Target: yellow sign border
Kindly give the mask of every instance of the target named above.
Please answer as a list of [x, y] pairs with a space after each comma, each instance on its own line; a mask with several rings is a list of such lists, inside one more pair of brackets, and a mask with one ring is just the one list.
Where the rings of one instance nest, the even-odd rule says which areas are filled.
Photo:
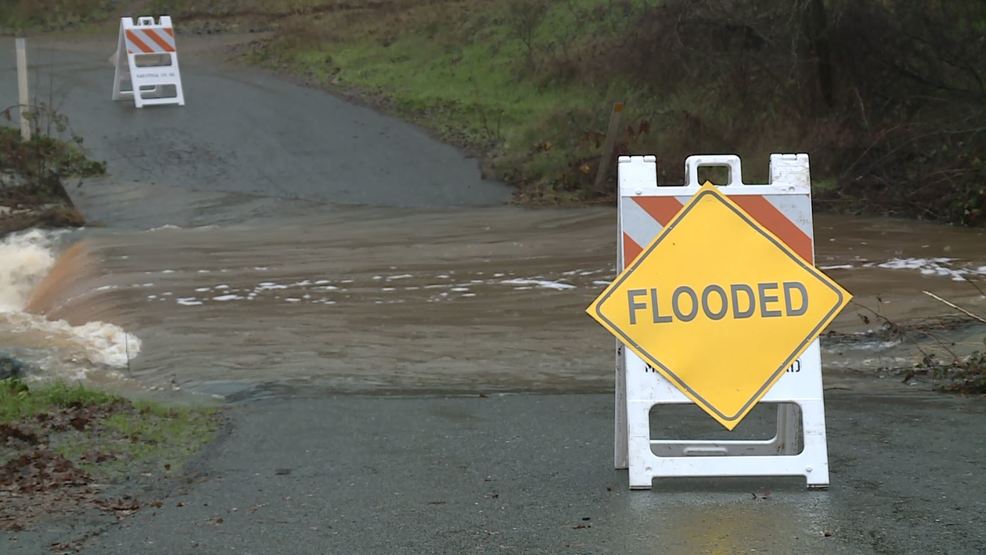
[[[789, 366], [807, 349], [810, 344], [847, 304], [851, 295], [830, 278], [798, 255], [781, 240], [710, 183], [706, 183], [636, 258], [599, 296], [587, 309], [587, 313], [620, 339], [629, 348], [650, 364], [689, 398], [717, 417], [727, 428], [732, 429], [781, 377]], [[643, 262], [702, 198], [709, 195], [719, 201], [777, 247], [782, 252], [836, 293], [837, 301], [819, 323], [770, 376], [751, 398], [732, 416], [725, 415], [695, 392], [670, 369], [636, 343], [602, 313], [601, 306]]]

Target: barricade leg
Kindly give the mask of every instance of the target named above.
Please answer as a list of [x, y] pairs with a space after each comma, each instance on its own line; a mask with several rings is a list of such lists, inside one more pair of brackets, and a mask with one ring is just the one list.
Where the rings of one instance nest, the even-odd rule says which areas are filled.
[[646, 401], [633, 401], [627, 400], [628, 464], [629, 486], [631, 490], [644, 490], [652, 488], [652, 483], [656, 473], [653, 463], [654, 457], [650, 445], [651, 441], [649, 415], [653, 403]]
[[624, 353], [625, 348], [617, 341], [616, 351], [615, 390], [615, 399], [614, 414], [615, 420], [614, 447], [614, 469], [628, 469], [628, 448], [626, 374], [626, 361]]
[[778, 405], [777, 413], [776, 452], [782, 455], [793, 455], [798, 453], [799, 410], [797, 405], [793, 403], [783, 403]]
[[805, 467], [805, 475], [809, 489], [826, 489], [829, 484], [829, 477], [825, 420], [823, 399], [819, 398], [800, 402], [804, 435], [804, 446], [802, 454], [806, 462]]

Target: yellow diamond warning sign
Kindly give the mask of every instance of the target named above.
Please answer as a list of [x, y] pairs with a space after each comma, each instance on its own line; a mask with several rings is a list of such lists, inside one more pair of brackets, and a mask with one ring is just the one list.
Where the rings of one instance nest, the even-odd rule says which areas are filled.
[[851, 295], [801, 257], [708, 182], [592, 304], [586, 312], [725, 427], [732, 430], [851, 299]]

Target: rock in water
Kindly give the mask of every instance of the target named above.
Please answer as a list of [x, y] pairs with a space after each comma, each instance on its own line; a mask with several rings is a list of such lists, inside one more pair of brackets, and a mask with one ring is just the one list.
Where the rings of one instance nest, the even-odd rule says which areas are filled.
[[15, 358], [4, 353], [0, 353], [0, 379], [18, 378], [23, 377], [26, 368], [24, 364]]

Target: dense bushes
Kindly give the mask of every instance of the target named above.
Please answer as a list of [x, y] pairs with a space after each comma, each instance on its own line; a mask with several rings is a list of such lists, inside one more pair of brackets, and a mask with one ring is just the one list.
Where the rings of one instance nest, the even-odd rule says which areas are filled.
[[835, 1], [813, 0], [670, 0], [648, 10], [608, 48], [596, 49], [597, 58], [574, 65], [584, 72], [578, 79], [596, 79], [600, 70], [644, 88], [660, 104], [650, 115], [661, 132], [661, 154], [675, 161], [691, 151], [733, 151], [760, 157], [768, 151], [810, 151], [816, 180], [829, 185], [820, 197], [833, 208], [907, 215], [974, 225], [986, 224], [986, 55], [986, 4], [976, 0], [855, 0]]

